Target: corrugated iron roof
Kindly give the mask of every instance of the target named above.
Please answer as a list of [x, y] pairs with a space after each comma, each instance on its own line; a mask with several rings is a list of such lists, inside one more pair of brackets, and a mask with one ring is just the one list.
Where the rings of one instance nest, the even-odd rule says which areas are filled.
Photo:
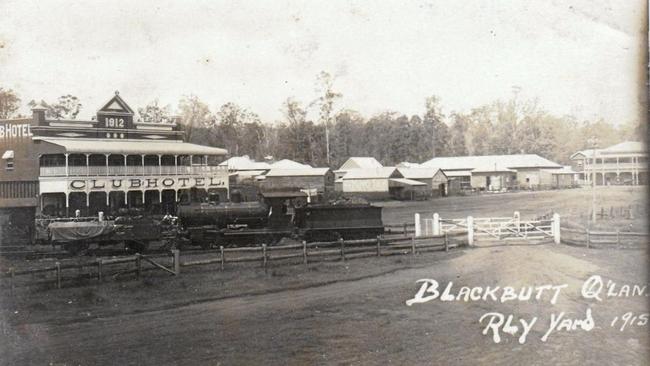
[[238, 157], [231, 157], [218, 165], [224, 166], [228, 166], [228, 170], [268, 170], [271, 168], [270, 164], [263, 162], [257, 162], [251, 159], [247, 156], [242, 156]]
[[384, 167], [373, 157], [351, 157], [338, 169], [342, 170], [357, 169], [374, 169]]
[[343, 180], [358, 179], [369, 179], [390, 178], [393, 174], [397, 172], [398, 177], [402, 177], [401, 173], [394, 167], [380, 167], [382, 168], [366, 169], [352, 169], [347, 172], [342, 178]]
[[432, 159], [422, 164], [423, 166], [439, 168], [447, 173], [448, 170], [468, 170], [484, 172], [497, 171], [508, 171], [519, 168], [560, 168], [560, 165], [535, 154], [515, 154], [513, 155], [495, 155], [473, 156], [449, 157], [441, 157]]
[[407, 179], [431, 179], [441, 170], [437, 168], [408, 168], [398, 167], [399, 172]]
[[579, 154], [580, 154], [586, 157], [592, 157], [595, 150], [596, 157], [609, 155], [622, 154], [647, 154], [647, 146], [643, 142], [631, 141], [625, 141], [618, 144], [613, 145], [606, 148], [601, 149], [587, 149], [579, 151], [571, 155], [571, 160]]
[[294, 169], [273, 169], [273, 168], [266, 173], [265, 176], [270, 177], [295, 176], [323, 176], [331, 169], [327, 168], [316, 168], [308, 167], [310, 168]]
[[187, 155], [223, 155], [227, 154], [227, 150], [220, 148], [211, 147], [171, 140], [141, 141], [94, 139], [50, 139], [44, 138], [42, 141], [62, 147], [66, 152], [75, 153], [141, 154]]
[[310, 165], [304, 164], [294, 161], [287, 159], [283, 159], [276, 162], [270, 164], [272, 170], [273, 169], [299, 169], [312, 168]]

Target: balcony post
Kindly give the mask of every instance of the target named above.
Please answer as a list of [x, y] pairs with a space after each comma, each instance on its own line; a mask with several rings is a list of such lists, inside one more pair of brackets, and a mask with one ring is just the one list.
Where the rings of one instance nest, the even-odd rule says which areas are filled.
[[66, 153], [64, 154], [65, 156], [65, 175], [67, 176], [69, 175], [68, 160], [68, 155], [70, 154]]
[[178, 155], [174, 155], [175, 171], [175, 175], [178, 175]]
[[[106, 167], [105, 171], [105, 175], [108, 176], [109, 174], [109, 164], [108, 162], [109, 154], [104, 154], [105, 156], [105, 167]], [[108, 198], [107, 201], [108, 202]], [[108, 207], [108, 203], [107, 204]]]
[[141, 175], [144, 175], [145, 171], [145, 155], [141, 155], [142, 170]]
[[162, 175], [162, 167], [161, 162], [162, 164], [161, 156], [162, 155], [158, 154], [159, 170], [159, 175]]
[[86, 176], [90, 176], [89, 167], [89, 155], [91, 155], [87, 153], [85, 154], [86, 158]]

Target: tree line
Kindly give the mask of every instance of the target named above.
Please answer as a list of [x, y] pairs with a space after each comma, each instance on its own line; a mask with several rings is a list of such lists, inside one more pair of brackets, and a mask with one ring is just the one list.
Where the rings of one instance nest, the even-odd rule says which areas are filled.
[[[281, 107], [282, 117], [279, 121], [262, 121], [258, 115], [249, 109], [231, 102], [223, 104], [215, 110], [195, 95], [185, 96], [178, 103], [178, 118], [189, 142], [227, 148], [231, 156], [247, 155], [256, 160], [272, 157], [278, 159], [286, 158], [316, 166], [338, 167], [350, 156], [373, 156], [385, 165], [394, 165], [404, 161], [421, 163], [434, 157], [528, 153], [537, 154], [558, 163], [568, 163], [570, 155], [576, 151], [591, 148], [589, 139], [595, 137], [599, 147], [606, 147], [625, 140], [639, 141], [645, 138], [647, 131], [647, 122], [630, 122], [615, 126], [609, 120], [579, 121], [571, 116], [557, 116], [543, 109], [536, 100], [521, 100], [516, 92], [509, 100], [499, 100], [461, 112], [444, 113], [440, 99], [436, 96], [426, 97], [422, 114], [409, 116], [395, 111], [387, 111], [368, 117], [354, 110], [336, 108], [343, 95], [334, 89], [334, 80], [327, 72], [321, 72], [315, 80], [319, 97], [311, 101], [302, 101], [292, 97], [286, 99]], [[49, 118], [75, 119], [81, 107], [80, 99], [66, 94], [53, 103], [39, 102], [46, 107]], [[171, 121], [171, 105], [161, 106], [157, 100], [138, 109], [139, 119], [146, 121]], [[19, 108], [20, 100], [13, 90], [0, 88], [0, 118], [11, 118]], [[316, 111], [318, 116], [315, 120], [308, 118], [309, 111]], [[37, 105], [33, 100], [28, 105]]]

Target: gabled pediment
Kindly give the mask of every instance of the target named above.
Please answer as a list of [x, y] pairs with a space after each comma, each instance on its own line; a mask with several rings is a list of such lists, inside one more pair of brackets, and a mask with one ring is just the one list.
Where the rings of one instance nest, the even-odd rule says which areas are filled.
[[134, 113], [132, 109], [128, 105], [119, 95], [119, 92], [116, 92], [114, 97], [107, 102], [98, 112], [98, 114], [105, 113], [116, 114], [133, 115]]

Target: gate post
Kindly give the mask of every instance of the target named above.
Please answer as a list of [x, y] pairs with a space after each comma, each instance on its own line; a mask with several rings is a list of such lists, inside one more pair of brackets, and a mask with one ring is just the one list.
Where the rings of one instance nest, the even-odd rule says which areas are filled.
[[467, 220], [468, 240], [468, 244], [469, 246], [473, 246], [474, 240], [474, 232], [473, 217], [468, 215]]
[[175, 275], [179, 275], [180, 271], [180, 251], [177, 249], [173, 249], [171, 250], [172, 254], [172, 258], [173, 262], [174, 272]]
[[435, 236], [439, 236], [441, 235], [440, 218], [438, 213], [434, 213], [433, 216], [433, 235]]
[[415, 231], [414, 235], [417, 237], [421, 236], [420, 216], [420, 214], [419, 213], [415, 213], [414, 217], [415, 227]]
[[518, 211], [514, 211], [513, 217], [515, 222], [517, 232], [519, 235], [520, 229], [520, 212]]
[[552, 231], [554, 239], [554, 243], [556, 244], [560, 244], [561, 243], [560, 222], [560, 216], [558, 213], [554, 213], [553, 216], [552, 227]]

